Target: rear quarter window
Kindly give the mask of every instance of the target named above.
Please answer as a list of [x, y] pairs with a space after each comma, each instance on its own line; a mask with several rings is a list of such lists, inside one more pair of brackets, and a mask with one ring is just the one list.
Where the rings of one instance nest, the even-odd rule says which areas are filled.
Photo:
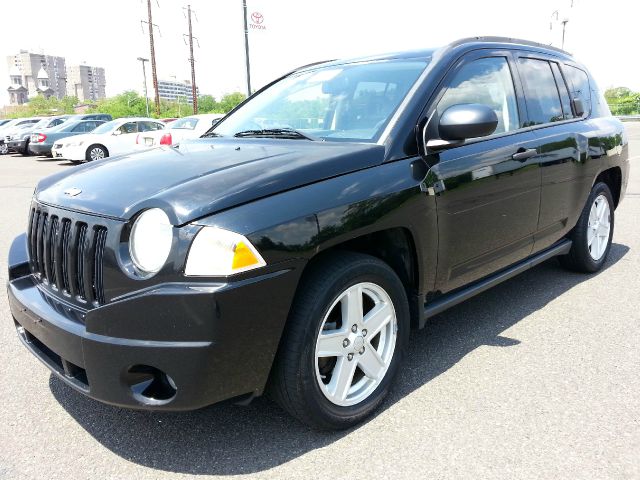
[[564, 69], [566, 73], [570, 91], [571, 98], [579, 98], [582, 100], [583, 106], [587, 115], [592, 111], [592, 106], [590, 90], [590, 85], [588, 75], [582, 70], [567, 64]]

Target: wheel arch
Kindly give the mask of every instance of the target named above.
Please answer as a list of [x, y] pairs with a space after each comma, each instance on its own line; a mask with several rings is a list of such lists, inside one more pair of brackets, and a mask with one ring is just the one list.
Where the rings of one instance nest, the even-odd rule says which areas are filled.
[[618, 166], [614, 166], [600, 172], [593, 184], [594, 185], [600, 182], [607, 184], [612, 194], [614, 202], [614, 210], [618, 205], [620, 200], [622, 183], [622, 169]]
[[407, 227], [393, 227], [368, 233], [340, 242], [320, 251], [311, 258], [303, 270], [301, 280], [327, 259], [336, 253], [345, 251], [365, 254], [379, 259], [385, 263], [397, 274], [405, 288], [409, 301], [411, 316], [411, 326], [416, 329], [420, 324], [421, 310], [419, 290], [420, 280], [420, 267], [416, 245], [412, 232]]

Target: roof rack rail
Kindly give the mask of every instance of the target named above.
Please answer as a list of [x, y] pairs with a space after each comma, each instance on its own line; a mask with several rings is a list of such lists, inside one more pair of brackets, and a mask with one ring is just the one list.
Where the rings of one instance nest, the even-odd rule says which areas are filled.
[[457, 40], [447, 45], [448, 47], [452, 48], [456, 46], [474, 42], [486, 42], [509, 43], [525, 45], [537, 47], [555, 51], [568, 55], [572, 53], [557, 47], [527, 40], [515, 38], [495, 36], [477, 36], [475, 37], [469, 37]]
[[292, 73], [308, 68], [326, 63], [332, 62], [336, 60], [337, 59], [329, 59], [331, 60], [326, 60], [313, 62], [305, 65], [300, 66], [292, 70], [285, 75], [286, 76]]

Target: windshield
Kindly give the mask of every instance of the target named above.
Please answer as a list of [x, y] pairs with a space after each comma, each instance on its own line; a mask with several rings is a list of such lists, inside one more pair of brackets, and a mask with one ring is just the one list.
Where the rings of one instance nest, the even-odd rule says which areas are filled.
[[186, 117], [173, 121], [169, 126], [170, 129], [184, 129], [193, 130], [196, 126], [198, 122], [197, 118], [190, 117]]
[[114, 120], [105, 123], [101, 125], [92, 131], [91, 133], [96, 134], [102, 134], [111, 132], [113, 129], [117, 127], [122, 123], [121, 120]]
[[41, 121], [41, 119], [30, 119], [19, 122], [16, 126], [16, 128], [19, 129], [27, 127], [31, 127]]
[[398, 60], [392, 61], [352, 64], [319, 68], [290, 75], [254, 97], [215, 126], [211, 132], [224, 136], [256, 136], [268, 134], [278, 138], [278, 132], [282, 129], [288, 130], [281, 138], [292, 138], [291, 129], [304, 133], [304, 137], [333, 141], [358, 141], [373, 142], [377, 140], [402, 100], [426, 67], [428, 60]]
[[46, 127], [46, 125], [52, 120], [48, 118], [43, 118], [33, 125], [34, 128], [41, 128]]

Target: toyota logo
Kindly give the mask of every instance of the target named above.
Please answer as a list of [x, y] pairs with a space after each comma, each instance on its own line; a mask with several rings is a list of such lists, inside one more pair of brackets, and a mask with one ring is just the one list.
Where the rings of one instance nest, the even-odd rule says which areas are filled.
[[264, 17], [261, 13], [257, 12], [253, 12], [251, 15], [251, 20], [255, 23], [259, 25], [263, 23], [264, 19]]

